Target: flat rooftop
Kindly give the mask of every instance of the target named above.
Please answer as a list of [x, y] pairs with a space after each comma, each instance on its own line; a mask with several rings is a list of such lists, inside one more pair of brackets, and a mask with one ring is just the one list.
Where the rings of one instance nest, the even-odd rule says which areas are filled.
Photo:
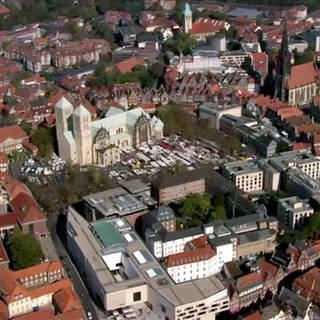
[[120, 184], [122, 187], [132, 194], [140, 193], [141, 192], [146, 191], [150, 191], [150, 183], [146, 183], [141, 179], [137, 178], [139, 179], [135, 179], [127, 181], [122, 181]]
[[98, 211], [103, 215], [107, 217], [112, 216], [122, 216], [145, 210], [149, 207], [146, 204], [138, 199], [135, 195], [131, 194], [122, 187], [116, 187], [118, 188], [111, 189], [101, 192], [89, 195], [84, 197], [84, 200], [90, 207], [94, 208]]
[[114, 228], [112, 224], [105, 220], [99, 220], [101, 221], [93, 222], [91, 225], [97, 236], [104, 246], [106, 247], [110, 246], [123, 244], [123, 240], [119, 232]]
[[[148, 249], [140, 238], [136, 233], [129, 225], [124, 218], [110, 219], [101, 222], [89, 223], [76, 211], [70, 207], [68, 218], [68, 232], [86, 257], [86, 261], [96, 273], [98, 278], [106, 293], [110, 293], [119, 291], [137, 286], [148, 285], [173, 304], [177, 306], [201, 300], [213, 295], [218, 294], [218, 299], [227, 298], [227, 289], [217, 277], [213, 276], [206, 278], [187, 282], [180, 284], [175, 284], [161, 265]], [[108, 266], [109, 261], [107, 256], [108, 252], [112, 253], [119, 252], [126, 252], [123, 256], [130, 265], [130, 272], [135, 276], [120, 280], [119, 282]], [[109, 240], [109, 234], [105, 235], [104, 232], [111, 232], [112, 235]], [[116, 244], [114, 248], [103, 245]]]
[[232, 175], [242, 175], [248, 173], [253, 173], [262, 172], [262, 171], [261, 167], [260, 169], [257, 163], [253, 162], [250, 160], [247, 160], [243, 161], [236, 161], [224, 164], [224, 167], [227, 172]]
[[271, 158], [270, 159], [270, 164], [274, 166], [277, 169], [281, 171], [285, 170], [288, 168], [299, 166], [299, 164], [304, 164], [316, 162], [319, 162], [320, 160], [315, 157], [312, 153], [305, 150], [300, 150], [302, 151], [290, 151], [281, 153], [278, 155]]

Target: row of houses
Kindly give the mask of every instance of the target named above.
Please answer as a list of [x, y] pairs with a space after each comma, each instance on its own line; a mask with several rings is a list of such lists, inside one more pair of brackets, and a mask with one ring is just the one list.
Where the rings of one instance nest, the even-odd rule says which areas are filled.
[[86, 39], [79, 41], [73, 41], [60, 44], [55, 46], [38, 49], [32, 44], [25, 44], [9, 43], [4, 49], [4, 56], [8, 59], [21, 61], [26, 69], [35, 72], [39, 72], [51, 66], [58, 68], [65, 68], [79, 64], [82, 62], [86, 62], [95, 63], [100, 61], [101, 57], [109, 54], [111, 50], [108, 42], [103, 39]]

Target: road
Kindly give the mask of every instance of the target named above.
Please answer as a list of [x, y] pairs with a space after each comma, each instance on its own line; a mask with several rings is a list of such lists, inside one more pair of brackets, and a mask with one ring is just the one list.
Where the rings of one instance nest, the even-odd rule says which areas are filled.
[[48, 226], [51, 236], [52, 241], [46, 241], [44, 245], [44, 250], [48, 258], [54, 258], [58, 256], [62, 262], [64, 266], [66, 272], [68, 276], [73, 283], [74, 289], [78, 295], [86, 312], [91, 312], [94, 320], [106, 320], [107, 318], [105, 314], [94, 304], [86, 287], [82, 280], [82, 279], [73, 263], [57, 233], [56, 222], [57, 218], [53, 217], [48, 218]]

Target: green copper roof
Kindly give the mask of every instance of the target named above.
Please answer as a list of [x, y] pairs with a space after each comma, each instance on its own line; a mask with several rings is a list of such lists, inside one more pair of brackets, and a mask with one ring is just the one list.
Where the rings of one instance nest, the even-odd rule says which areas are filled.
[[92, 223], [92, 226], [96, 234], [104, 246], [105, 247], [121, 244], [123, 243], [123, 240], [119, 232], [112, 225], [112, 224], [106, 221], [102, 220], [97, 222]]
[[189, 4], [187, 3], [186, 2], [185, 7], [183, 13], [186, 17], [187, 16], [192, 15], [192, 12]]

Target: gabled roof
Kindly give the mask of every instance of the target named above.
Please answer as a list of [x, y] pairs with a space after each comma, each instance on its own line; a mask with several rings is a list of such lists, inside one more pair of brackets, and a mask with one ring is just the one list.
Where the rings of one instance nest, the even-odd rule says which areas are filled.
[[226, 23], [225, 21], [217, 20], [209, 18], [198, 18], [193, 24], [191, 30], [190, 28], [189, 33], [194, 35], [201, 34], [212, 34], [216, 33], [225, 28]]
[[60, 261], [50, 261], [48, 262], [44, 262], [28, 268], [21, 269], [17, 271], [12, 271], [12, 274], [15, 279], [19, 281], [20, 280], [29, 277], [35, 276], [36, 274], [53, 272], [58, 270], [62, 270], [63, 269], [62, 265]]
[[191, 250], [167, 256], [164, 260], [164, 264], [165, 264], [167, 268], [193, 263], [197, 263], [198, 262], [207, 260], [211, 258], [216, 255], [216, 253], [214, 249], [209, 247], [204, 247], [206, 248], [195, 249], [197, 250]]
[[0, 143], [1, 143], [10, 138], [13, 139], [21, 139], [28, 138], [27, 134], [26, 134], [20, 126], [16, 125], [11, 125], [13, 126], [9, 126], [0, 128]]
[[16, 212], [19, 223], [22, 224], [45, 220], [46, 219], [35, 200], [34, 199], [31, 195], [24, 193], [19, 193], [17, 196], [12, 199], [11, 203], [14, 210]]
[[78, 309], [82, 307], [80, 302], [71, 288], [65, 288], [67, 289], [62, 289], [55, 293], [53, 297], [54, 302], [59, 311], [63, 313], [66, 312], [76, 309]]
[[267, 260], [261, 259], [260, 258], [259, 263], [258, 261], [261, 271], [265, 272], [269, 274], [273, 277], [275, 277], [278, 271], [278, 267], [271, 263], [266, 261]]
[[288, 89], [292, 89], [307, 85], [315, 82], [315, 78], [318, 74], [318, 70], [313, 62], [309, 62], [307, 63], [306, 63], [294, 66], [291, 69], [291, 74], [288, 79], [287, 83]]
[[263, 274], [260, 272], [253, 272], [242, 276], [237, 279], [236, 286], [237, 290], [240, 291], [246, 290], [246, 289], [251, 287], [262, 283], [263, 281]]

